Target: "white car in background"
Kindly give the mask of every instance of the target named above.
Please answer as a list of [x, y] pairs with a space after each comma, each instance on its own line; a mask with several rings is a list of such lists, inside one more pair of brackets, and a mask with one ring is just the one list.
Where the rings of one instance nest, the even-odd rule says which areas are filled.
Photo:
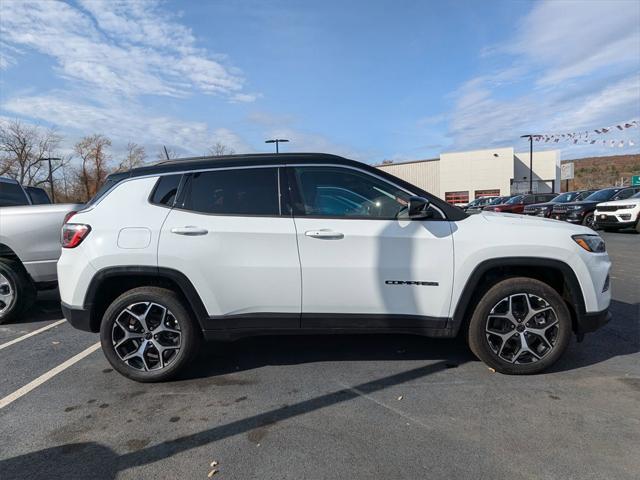
[[626, 199], [600, 203], [597, 206], [594, 214], [596, 227], [608, 231], [617, 230], [625, 228], [634, 228], [640, 233], [640, 191], [631, 197]]

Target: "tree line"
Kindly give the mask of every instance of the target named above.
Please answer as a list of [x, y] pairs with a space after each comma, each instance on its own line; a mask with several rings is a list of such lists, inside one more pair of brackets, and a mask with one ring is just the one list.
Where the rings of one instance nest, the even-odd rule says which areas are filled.
[[[122, 172], [151, 163], [143, 146], [133, 142], [128, 143], [125, 150], [116, 154], [111, 152], [112, 140], [106, 136], [98, 133], [85, 136], [75, 143], [71, 153], [63, 154], [61, 148], [63, 137], [54, 129], [48, 129], [24, 123], [18, 120], [11, 120], [0, 124], [0, 176], [10, 177], [25, 185], [42, 187], [51, 194], [49, 180], [49, 159], [51, 158], [51, 174], [54, 180], [54, 192], [56, 202], [86, 202], [92, 197], [111, 173]], [[236, 153], [232, 149], [220, 142], [215, 142], [206, 153], [214, 157]], [[174, 150], [163, 148], [156, 153], [156, 161], [178, 158]]]

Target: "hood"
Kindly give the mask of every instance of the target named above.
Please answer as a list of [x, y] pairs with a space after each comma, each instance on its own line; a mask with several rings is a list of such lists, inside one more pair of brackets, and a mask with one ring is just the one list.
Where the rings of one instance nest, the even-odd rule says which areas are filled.
[[577, 206], [589, 207], [594, 206], [600, 202], [592, 201], [576, 201], [575, 202], [557, 203], [556, 205], [570, 206], [579, 205]]
[[527, 205], [526, 204], [525, 209], [530, 208], [551, 207], [560, 203], [562, 202], [546, 202], [544, 203], [540, 203]]
[[525, 226], [563, 229], [577, 233], [594, 233], [592, 230], [585, 227], [565, 222], [542, 217], [505, 213], [491, 212], [483, 211], [480, 215], [476, 215], [496, 226], [503, 226], [512, 225], [517, 227], [521, 227]]
[[614, 206], [632, 204], [636, 205], [640, 204], [640, 198], [628, 198], [626, 199], [618, 200], [603, 202], [598, 203], [597, 205], [600, 206]]

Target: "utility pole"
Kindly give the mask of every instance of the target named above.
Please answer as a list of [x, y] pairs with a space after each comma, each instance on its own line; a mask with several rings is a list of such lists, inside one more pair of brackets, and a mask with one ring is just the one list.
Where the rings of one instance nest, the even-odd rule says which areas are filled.
[[46, 158], [40, 158], [39, 161], [48, 161], [49, 174], [48, 177], [51, 193], [51, 199], [52, 203], [55, 203], [54, 182], [53, 183], [52, 169], [52, 165], [51, 161], [54, 160], [61, 160], [60, 158], [54, 157], [48, 157]]
[[529, 183], [529, 194], [533, 194], [533, 187], [532, 189], [533, 181], [533, 172], [532, 168], [533, 154], [533, 138], [537, 135], [529, 134], [527, 135], [522, 135], [521, 138], [527, 138], [529, 139], [530, 147], [530, 162]]
[[286, 143], [290, 141], [287, 139], [270, 139], [265, 141], [266, 144], [275, 143], [276, 148], [276, 152], [278, 155], [279, 151], [279, 143]]

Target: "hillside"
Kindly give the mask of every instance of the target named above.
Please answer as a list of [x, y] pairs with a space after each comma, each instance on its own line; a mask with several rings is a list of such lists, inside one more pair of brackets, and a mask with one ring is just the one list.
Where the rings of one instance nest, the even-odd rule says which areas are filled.
[[[575, 178], [569, 181], [569, 190], [576, 190], [590, 188], [606, 187], [613, 185], [620, 185], [623, 180], [625, 186], [629, 186], [631, 175], [640, 175], [640, 154], [630, 154], [628, 155], [619, 155], [599, 157], [590, 157], [586, 158], [561, 161], [564, 163], [574, 162], [575, 174]], [[562, 185], [563, 192], [565, 189], [565, 183], [563, 180]]]

